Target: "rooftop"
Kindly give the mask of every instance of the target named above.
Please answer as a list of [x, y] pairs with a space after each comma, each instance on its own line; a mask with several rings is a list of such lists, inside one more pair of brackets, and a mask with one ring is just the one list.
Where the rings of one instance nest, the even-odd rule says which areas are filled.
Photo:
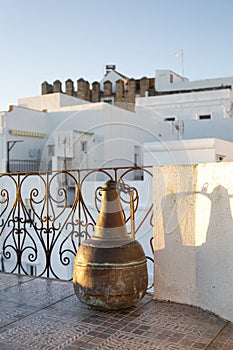
[[74, 293], [72, 282], [10, 274], [0, 273], [0, 346], [1, 350], [52, 349], [90, 349], [100, 350], [115, 349], [128, 350], [137, 348], [142, 350], [171, 349], [206, 349], [210, 350], [219, 349], [229, 350], [233, 348], [233, 324], [195, 307], [184, 305], [153, 300], [151, 295], [147, 294], [136, 306], [119, 311], [101, 311], [80, 303]]

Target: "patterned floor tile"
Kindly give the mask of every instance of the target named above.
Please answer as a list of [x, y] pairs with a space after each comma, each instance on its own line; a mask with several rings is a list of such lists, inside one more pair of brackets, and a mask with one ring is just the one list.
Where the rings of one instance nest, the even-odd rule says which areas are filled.
[[233, 349], [233, 325], [217, 317], [198, 308], [172, 303], [154, 301], [150, 295], [146, 295], [138, 304], [126, 309], [117, 311], [96, 309], [80, 302], [74, 292], [72, 283], [55, 280], [38, 278], [33, 279], [11, 276], [5, 277], [0, 274], [0, 282], [3, 281], [0, 293], [0, 350], [25, 350], [29, 349], [46, 350], [62, 349], [69, 350], [91, 350], [136, 350], [188, 350], [200, 349], [217, 350], [228, 350]]
[[142, 350], [162, 350], [166, 349], [179, 350], [193, 350], [193, 348], [185, 346], [179, 344], [174, 344], [174, 342], [167, 342], [165, 344], [155, 337], [142, 337], [139, 335], [120, 331], [114, 335], [110, 337], [99, 345], [95, 345], [91, 340], [91, 342], [80, 347], [80, 350], [89, 349], [92, 344], [92, 349], [97, 350], [110, 350], [110, 349], [114, 350], [118, 349], [125, 350], [135, 350], [135, 348]]
[[[127, 324], [124, 320], [129, 315], [138, 308], [134, 306], [128, 309], [119, 311], [103, 310], [96, 309], [84, 304], [80, 303], [75, 295], [71, 295], [29, 316], [17, 321], [17, 316], [20, 316], [20, 308], [24, 306], [18, 303], [17, 314], [11, 313], [11, 320], [15, 322], [0, 329], [0, 344], [7, 346], [7, 349], [61, 349], [65, 348], [69, 349], [85, 346], [90, 343], [91, 347], [96, 346], [117, 332], [118, 327], [109, 330], [115, 323], [121, 328]], [[152, 299], [145, 298], [145, 303]], [[7, 302], [11, 305], [14, 303]], [[56, 283], [53, 280], [52, 284]], [[47, 296], [45, 299], [48, 300]]]
[[9, 288], [13, 286], [15, 286], [22, 283], [32, 280], [34, 278], [31, 276], [27, 276], [12, 274], [0, 273], [0, 290], [5, 290], [3, 289]]
[[119, 349], [124, 350], [134, 350], [137, 343], [137, 349], [150, 350], [171, 349], [175, 350], [184, 349], [188, 350], [199, 349], [206, 349], [210, 341], [218, 334], [221, 329], [225, 326], [226, 322], [211, 314], [207, 313], [200, 309], [184, 305], [151, 301], [146, 309], [142, 308], [143, 313], [139, 314], [136, 311], [133, 315], [134, 319], [125, 326], [120, 322], [110, 328], [113, 329], [118, 325], [119, 329], [96, 346], [92, 341], [80, 347], [82, 350], [91, 348], [95, 350]]
[[9, 289], [7, 288], [0, 291], [0, 302], [6, 300], [14, 303], [20, 305], [36, 306], [40, 307], [48, 305], [53, 302], [57, 301], [67, 296], [74, 294], [73, 287], [70, 282], [62, 282], [46, 279], [36, 278], [27, 283], [18, 284]]
[[91, 340], [94, 336], [90, 333], [94, 331], [94, 325], [85, 324], [80, 322], [72, 322], [67, 315], [67, 320], [58, 318], [54, 315], [50, 315], [42, 310], [42, 311], [32, 315], [18, 322], [15, 322], [13, 326], [5, 327], [2, 330], [0, 334], [0, 344], [7, 344], [8, 349], [41, 349], [45, 350], [56, 349], [61, 349], [73, 343], [78, 340], [81, 345]]
[[1, 301], [0, 304], [0, 327], [6, 326], [6, 325], [25, 317], [30, 314], [36, 311], [38, 309], [35, 307], [23, 305], [16, 305], [16, 304], [5, 301]]
[[233, 324], [229, 322], [226, 325], [219, 334], [213, 341], [208, 348], [208, 350], [232, 350], [233, 348]]

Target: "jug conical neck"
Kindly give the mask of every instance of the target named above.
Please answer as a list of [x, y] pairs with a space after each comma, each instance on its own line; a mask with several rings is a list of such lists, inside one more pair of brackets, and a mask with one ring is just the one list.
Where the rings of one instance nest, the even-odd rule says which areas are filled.
[[114, 180], [110, 180], [105, 183], [102, 189], [102, 197], [100, 213], [96, 224], [95, 231], [93, 237], [94, 239], [109, 240], [129, 240], [131, 235], [128, 235], [126, 229], [124, 213], [120, 202], [119, 191], [117, 187], [118, 183]]

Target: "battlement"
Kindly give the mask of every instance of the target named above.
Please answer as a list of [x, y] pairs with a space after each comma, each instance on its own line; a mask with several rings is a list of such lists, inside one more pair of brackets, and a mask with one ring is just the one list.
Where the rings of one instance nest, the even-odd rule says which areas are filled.
[[93, 82], [90, 89], [90, 83], [82, 78], [77, 81], [77, 90], [74, 86], [74, 82], [70, 79], [66, 80], [65, 85], [65, 90], [63, 91], [62, 85], [61, 81], [57, 80], [50, 84], [45, 80], [41, 85], [41, 93], [42, 95], [54, 93], [63, 93], [84, 100], [94, 103], [99, 102], [106, 102], [111, 103], [121, 108], [129, 110], [134, 110], [135, 100], [136, 97], [151, 96], [155, 95], [155, 78], [151, 78], [143, 77], [141, 79], [127, 78], [119, 74], [119, 79], [113, 83], [111, 80], [105, 80], [103, 84], [103, 88], [101, 88], [101, 84], [97, 81]]

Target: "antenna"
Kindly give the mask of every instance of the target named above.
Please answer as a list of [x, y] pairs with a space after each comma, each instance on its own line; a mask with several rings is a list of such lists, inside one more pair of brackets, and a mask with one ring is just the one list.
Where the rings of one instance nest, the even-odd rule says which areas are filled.
[[176, 51], [176, 56], [181, 58], [181, 67], [182, 77], [184, 77], [184, 53], [182, 49], [180, 49], [177, 53]]

